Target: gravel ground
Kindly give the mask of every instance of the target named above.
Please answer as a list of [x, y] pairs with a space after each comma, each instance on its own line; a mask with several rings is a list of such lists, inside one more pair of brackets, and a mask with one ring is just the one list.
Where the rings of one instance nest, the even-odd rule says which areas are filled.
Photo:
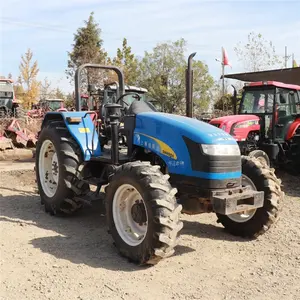
[[177, 299], [252, 299], [300, 299], [300, 179], [283, 173], [278, 175], [283, 181], [286, 197], [281, 217], [277, 224], [264, 235], [253, 241], [237, 238], [225, 233], [221, 225], [216, 223], [215, 214], [207, 214], [195, 216], [183, 216], [184, 226], [175, 255], [152, 267], [139, 267], [128, 262], [118, 255], [107, 232], [105, 220], [98, 205], [85, 209], [79, 216], [66, 218], [52, 217], [45, 213], [36, 192], [33, 172], [29, 170], [9, 172], [0, 172], [1, 233], [1, 299], [6, 300], [23, 299], [38, 300], [47, 299]]

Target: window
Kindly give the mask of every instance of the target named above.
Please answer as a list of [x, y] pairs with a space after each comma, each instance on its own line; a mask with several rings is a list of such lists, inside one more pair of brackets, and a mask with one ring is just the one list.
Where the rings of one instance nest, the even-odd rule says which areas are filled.
[[273, 104], [275, 92], [275, 88], [269, 88], [264, 90], [260, 89], [250, 89], [245, 91], [241, 102], [241, 113], [245, 114], [260, 113], [272, 113], [273, 109]]
[[13, 92], [5, 91], [0, 91], [0, 98], [13, 98]]

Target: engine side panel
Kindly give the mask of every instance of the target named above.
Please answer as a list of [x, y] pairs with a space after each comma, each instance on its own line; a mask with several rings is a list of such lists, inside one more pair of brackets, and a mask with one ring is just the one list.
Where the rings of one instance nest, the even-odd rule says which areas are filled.
[[[200, 179], [225, 180], [241, 177], [241, 167], [240, 156], [234, 158], [236, 160], [231, 162], [226, 165], [219, 156], [213, 157], [205, 155], [201, 152], [200, 144], [229, 144], [236, 145], [234, 138], [224, 131], [206, 123], [193, 119], [172, 115], [160, 113], [141, 113], [136, 116], [136, 125], [134, 133], [134, 139], [133, 143], [157, 154], [164, 160], [168, 168], [169, 173], [190, 177], [196, 177]], [[185, 141], [186, 138], [192, 141], [195, 149], [191, 154]], [[196, 160], [202, 160], [200, 170], [194, 167]]]

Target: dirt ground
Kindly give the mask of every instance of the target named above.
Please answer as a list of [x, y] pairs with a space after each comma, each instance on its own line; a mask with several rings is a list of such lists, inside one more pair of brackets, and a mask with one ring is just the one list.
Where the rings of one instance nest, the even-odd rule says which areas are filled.
[[[206, 299], [214, 300], [225, 299], [260, 299], [300, 299], [300, 183], [298, 178], [283, 173], [278, 175], [283, 181], [286, 196], [281, 218], [275, 226], [264, 235], [253, 241], [234, 237], [224, 232], [222, 226], [216, 223], [215, 214], [207, 214], [195, 216], [183, 216], [184, 226], [175, 255], [152, 267], [139, 267], [128, 262], [118, 255], [107, 232], [105, 220], [98, 205], [84, 210], [79, 216], [66, 218], [52, 217], [44, 212], [35, 188], [34, 173], [30, 169], [30, 164], [23, 163], [22, 169], [14, 166], [14, 171], [0, 172], [1, 232], [1, 291], [0, 298], [4, 300], [80, 299], [88, 300], [101, 299]], [[4, 170], [4, 165], [0, 165], [0, 169]]]

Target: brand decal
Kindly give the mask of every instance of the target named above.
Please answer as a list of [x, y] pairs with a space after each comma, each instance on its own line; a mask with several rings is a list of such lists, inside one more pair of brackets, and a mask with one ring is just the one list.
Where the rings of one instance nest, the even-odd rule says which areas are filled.
[[140, 133], [136, 134], [135, 133], [135, 137], [136, 143], [140, 145], [149, 149], [154, 150], [175, 160], [177, 160], [177, 156], [173, 149], [165, 143], [162, 141], [158, 139], [148, 135]]
[[78, 128], [79, 132], [82, 133], [90, 133], [90, 129], [88, 128]]

